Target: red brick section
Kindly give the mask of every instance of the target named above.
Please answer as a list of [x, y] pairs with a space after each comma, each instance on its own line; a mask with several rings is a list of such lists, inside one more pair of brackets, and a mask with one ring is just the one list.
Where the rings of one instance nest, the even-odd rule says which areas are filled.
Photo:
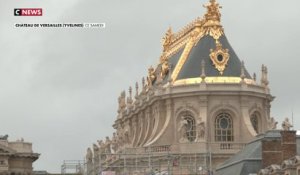
[[262, 167], [264, 168], [270, 165], [275, 164], [281, 164], [282, 160], [281, 142], [281, 140], [279, 139], [264, 139], [262, 142]]
[[296, 155], [297, 154], [296, 147], [296, 131], [281, 131], [281, 138], [266, 138], [262, 140], [262, 167], [264, 168], [273, 164], [281, 165], [284, 159], [285, 160], [290, 158]]
[[297, 156], [297, 152], [296, 137], [296, 131], [281, 131], [282, 139], [282, 159], [285, 160], [295, 156], [296, 154]]

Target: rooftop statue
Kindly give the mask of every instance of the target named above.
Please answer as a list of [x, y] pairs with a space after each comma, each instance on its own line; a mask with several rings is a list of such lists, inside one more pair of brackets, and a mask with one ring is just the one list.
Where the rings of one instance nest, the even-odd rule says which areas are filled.
[[292, 126], [293, 128], [293, 125], [289, 122], [289, 118], [285, 118], [285, 119], [282, 124], [282, 129], [286, 131], [289, 131]]

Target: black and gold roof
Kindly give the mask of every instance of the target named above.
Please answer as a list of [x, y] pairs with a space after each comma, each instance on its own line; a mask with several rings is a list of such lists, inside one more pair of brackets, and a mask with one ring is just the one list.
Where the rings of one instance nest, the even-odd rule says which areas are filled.
[[204, 80], [208, 83], [218, 83], [216, 82], [225, 83], [239, 83], [242, 79], [249, 83], [253, 82], [252, 78], [244, 67], [243, 62], [238, 57], [229, 43], [224, 33], [223, 27], [220, 22], [221, 16], [219, 9], [222, 7], [214, 0], [210, 0], [210, 2], [206, 5], [207, 11], [203, 18], [198, 18], [189, 24], [182, 30], [176, 33], [173, 33], [171, 28], [168, 29], [163, 40], [163, 52], [160, 59], [160, 62], [156, 68], [150, 67], [148, 71], [148, 84], [152, 85], [160, 82], [165, 83], [170, 81], [176, 84], [198, 83]]

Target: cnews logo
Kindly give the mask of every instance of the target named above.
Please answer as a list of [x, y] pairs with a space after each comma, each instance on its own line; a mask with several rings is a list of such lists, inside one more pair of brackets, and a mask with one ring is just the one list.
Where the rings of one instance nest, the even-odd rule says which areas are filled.
[[14, 9], [14, 16], [42, 16], [42, 8], [20, 8], [18, 9]]

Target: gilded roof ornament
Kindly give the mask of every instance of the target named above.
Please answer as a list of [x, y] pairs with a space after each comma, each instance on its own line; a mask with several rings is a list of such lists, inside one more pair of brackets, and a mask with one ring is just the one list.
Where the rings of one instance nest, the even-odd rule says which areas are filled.
[[148, 67], [148, 71], [147, 82], [148, 87], [151, 87], [153, 83], [153, 82], [156, 78], [155, 74], [155, 70], [151, 65], [149, 69]]
[[169, 28], [165, 34], [165, 35], [162, 40], [163, 46], [163, 52], [167, 51], [169, 48], [171, 44], [173, 38], [173, 34], [172, 29], [170, 26]]
[[210, 0], [210, 3], [206, 5], [203, 6], [207, 8], [207, 13], [205, 14], [205, 18], [206, 20], [219, 21], [219, 23], [221, 18], [221, 14], [219, 10], [221, 8], [223, 8], [215, 1], [217, 0]]
[[230, 56], [228, 52], [230, 51], [228, 49], [223, 48], [221, 43], [217, 40], [216, 41], [216, 46], [215, 50], [211, 49], [210, 52], [210, 59], [212, 60], [213, 64], [218, 71], [222, 76], [225, 69], [228, 62]]
[[220, 24], [221, 18], [221, 14], [219, 9], [222, 8], [215, 0], [211, 0], [209, 1], [211, 2], [206, 5], [203, 6], [207, 8], [207, 11], [204, 17], [205, 21], [204, 27], [205, 33], [206, 35], [210, 35], [211, 36], [216, 40], [218, 40], [224, 33], [221, 23]]
[[161, 77], [163, 80], [168, 73], [169, 71], [169, 65], [167, 60], [166, 60], [162, 63], [161, 68]]

